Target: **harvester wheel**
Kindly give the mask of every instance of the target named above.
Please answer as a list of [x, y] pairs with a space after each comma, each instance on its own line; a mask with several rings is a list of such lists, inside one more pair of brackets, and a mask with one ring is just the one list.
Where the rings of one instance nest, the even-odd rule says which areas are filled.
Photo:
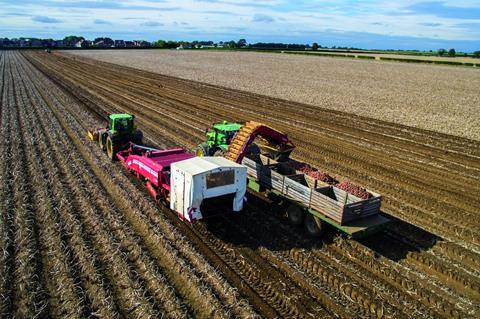
[[195, 155], [199, 157], [208, 156], [208, 145], [207, 147], [206, 143], [203, 143], [199, 145], [198, 146], [195, 150]]
[[310, 236], [317, 237], [321, 236], [322, 230], [322, 221], [317, 217], [310, 214], [306, 214], [304, 222], [305, 228], [307, 232]]
[[117, 148], [113, 142], [112, 141], [110, 137], [107, 137], [106, 143], [107, 155], [112, 161], [116, 159]]
[[304, 222], [305, 214], [303, 209], [297, 205], [293, 204], [291, 204], [287, 209], [287, 215], [290, 222], [294, 225], [300, 225]]

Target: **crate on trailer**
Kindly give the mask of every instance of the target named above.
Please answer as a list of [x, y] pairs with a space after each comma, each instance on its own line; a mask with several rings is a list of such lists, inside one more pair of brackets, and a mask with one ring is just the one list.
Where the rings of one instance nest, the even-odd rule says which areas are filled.
[[[314, 178], [306, 174], [305, 173], [305, 178], [310, 188], [315, 189], [319, 188], [326, 187], [330, 186], [330, 184]], [[303, 172], [298, 172], [301, 173]]]
[[303, 204], [308, 207], [309, 206], [312, 189], [309, 186], [305, 178], [305, 174], [297, 174], [293, 175], [285, 176], [283, 190], [282, 194], [288, 198], [292, 199]]
[[352, 221], [379, 213], [381, 198], [378, 194], [374, 193], [372, 198], [365, 200], [361, 199], [338, 188], [333, 186], [329, 186], [327, 187], [319, 188], [312, 192], [310, 205], [313, 209], [334, 220], [342, 225]]
[[274, 164], [270, 165], [264, 165], [262, 169], [258, 178], [261, 184], [268, 188], [276, 190], [281, 193], [283, 193], [284, 180], [285, 176], [281, 174], [276, 171], [278, 164]]

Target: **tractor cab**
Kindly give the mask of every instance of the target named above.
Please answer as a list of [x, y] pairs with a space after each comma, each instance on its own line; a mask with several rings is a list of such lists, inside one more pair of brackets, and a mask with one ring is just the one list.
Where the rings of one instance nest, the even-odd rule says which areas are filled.
[[108, 128], [112, 136], [119, 135], [117, 136], [129, 135], [133, 132], [135, 128], [134, 125], [134, 116], [129, 114], [111, 114], [109, 117], [109, 124]]
[[206, 130], [206, 137], [207, 141], [203, 143], [198, 146], [195, 152], [197, 156], [223, 156], [227, 149], [229, 144], [232, 139], [242, 126], [242, 124], [236, 123], [230, 123], [226, 121], [221, 122], [213, 124], [211, 128]]

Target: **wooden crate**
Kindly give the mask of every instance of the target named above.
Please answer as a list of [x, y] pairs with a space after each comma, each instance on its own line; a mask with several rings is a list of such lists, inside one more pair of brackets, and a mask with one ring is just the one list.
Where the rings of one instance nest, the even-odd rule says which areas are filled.
[[303, 204], [308, 207], [310, 203], [310, 201], [312, 190], [308, 185], [304, 174], [296, 174], [298, 175], [285, 176], [284, 181], [283, 191], [283, 195], [287, 197]]
[[351, 203], [345, 205], [344, 209], [344, 213], [343, 222], [347, 222], [370, 216], [377, 214], [380, 210], [381, 202], [381, 197], [377, 196], [369, 199]]
[[374, 197], [366, 200], [361, 199], [355, 196], [333, 186], [330, 186], [317, 189], [312, 192], [310, 206], [314, 209], [337, 222], [343, 225], [349, 222], [373, 215], [378, 214], [380, 209], [381, 199], [380, 195], [373, 193]]
[[247, 168], [248, 175], [259, 181], [259, 183], [269, 189], [276, 190], [286, 197], [307, 207], [315, 210], [342, 225], [366, 217], [374, 215], [379, 213], [381, 202], [381, 197], [379, 194], [369, 191], [374, 197], [364, 200], [346, 192], [336, 187], [317, 180], [305, 174], [293, 170], [287, 165], [283, 163], [279, 163], [263, 155], [245, 157], [242, 162]]
[[245, 157], [244, 157], [241, 163], [247, 167], [247, 174], [252, 177], [256, 179], [258, 179], [258, 176], [260, 176], [263, 165], [249, 158]]
[[311, 195], [310, 208], [311, 208], [328, 217], [341, 224], [343, 219], [343, 203], [336, 200], [334, 195], [333, 186], [328, 186], [326, 187], [318, 188], [312, 191]]
[[261, 184], [268, 188], [276, 190], [280, 192], [281, 193], [283, 193], [284, 178], [285, 177], [274, 170], [274, 169], [277, 164], [272, 164], [274, 165], [263, 165], [262, 169], [258, 178]]

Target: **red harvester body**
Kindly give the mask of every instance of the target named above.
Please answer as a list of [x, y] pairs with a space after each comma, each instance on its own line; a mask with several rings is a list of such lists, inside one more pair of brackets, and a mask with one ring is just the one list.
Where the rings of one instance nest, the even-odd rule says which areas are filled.
[[170, 189], [170, 164], [194, 157], [195, 156], [180, 148], [165, 150], [159, 150], [131, 143], [128, 149], [117, 153], [117, 157], [129, 171], [135, 174], [137, 178], [141, 178], [146, 180], [146, 186], [149, 192], [155, 200], [162, 200], [169, 201]]

